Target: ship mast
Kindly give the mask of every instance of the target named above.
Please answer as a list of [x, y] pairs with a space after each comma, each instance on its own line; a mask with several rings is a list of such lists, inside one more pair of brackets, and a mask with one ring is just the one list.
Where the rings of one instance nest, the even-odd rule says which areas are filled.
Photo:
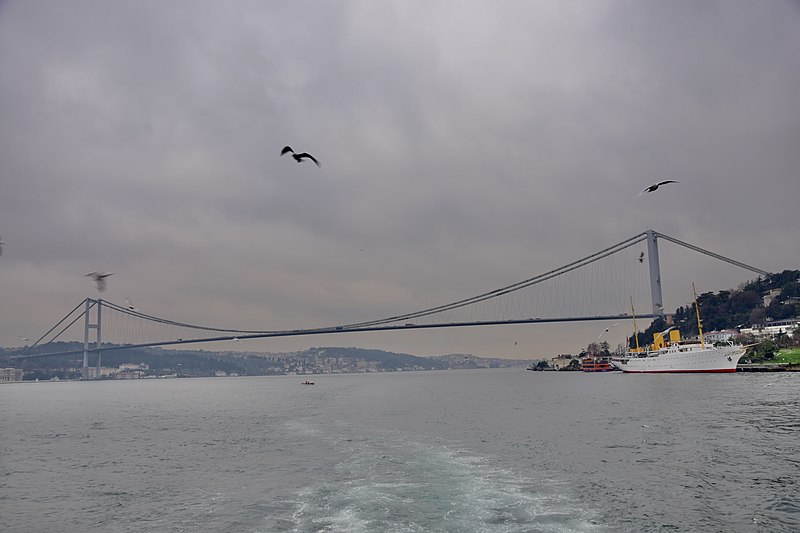
[[637, 353], [640, 350], [638, 338], [638, 331], [636, 323], [634, 306], [633, 303], [632, 297], [630, 297], [631, 304], [632, 310], [632, 314], [634, 329], [634, 335], [635, 339], [636, 349]]
[[698, 304], [696, 291], [694, 283], [692, 284], [693, 289], [695, 304], [699, 336], [702, 348], [705, 348], [704, 344], [703, 333], [700, 316], [699, 310], [699, 306]]

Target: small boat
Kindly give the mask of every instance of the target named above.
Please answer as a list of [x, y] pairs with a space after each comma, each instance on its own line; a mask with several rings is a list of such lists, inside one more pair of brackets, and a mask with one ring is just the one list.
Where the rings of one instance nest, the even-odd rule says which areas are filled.
[[581, 359], [580, 369], [585, 372], [604, 372], [616, 370], [616, 368], [612, 365], [610, 356], [593, 356], [589, 355]]
[[308, 380], [306, 380], [300, 383], [303, 385], [314, 385], [314, 382]]

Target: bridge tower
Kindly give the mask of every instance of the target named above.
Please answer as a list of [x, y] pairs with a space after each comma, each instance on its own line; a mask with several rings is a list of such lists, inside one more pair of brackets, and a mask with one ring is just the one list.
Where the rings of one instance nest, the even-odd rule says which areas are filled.
[[652, 230], [646, 230], [646, 236], [648, 251], [648, 257], [650, 280], [652, 311], [653, 314], [663, 316], [664, 310], [660, 272], [660, 267], [657, 238], [658, 234]]
[[[101, 357], [99, 349], [101, 345], [101, 329], [102, 307], [102, 300], [94, 300], [87, 297], [85, 301], [84, 320], [84, 337], [83, 356], [82, 379], [89, 380], [88, 356], [90, 351], [89, 347], [90, 343], [90, 329], [94, 329], [96, 333], [95, 338], [95, 350], [97, 350], [97, 365], [95, 378], [100, 378], [101, 361]], [[95, 322], [91, 323], [91, 311], [92, 307], [96, 307]]]

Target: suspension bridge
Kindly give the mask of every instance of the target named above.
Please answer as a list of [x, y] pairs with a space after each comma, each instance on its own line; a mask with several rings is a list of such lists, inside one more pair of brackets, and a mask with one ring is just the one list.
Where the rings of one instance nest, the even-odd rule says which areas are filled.
[[[636, 318], [655, 318], [664, 316], [658, 241], [662, 239], [763, 276], [768, 272], [654, 231], [648, 230], [612, 246], [556, 269], [501, 288], [435, 307], [361, 322], [295, 329], [259, 330], [201, 326], [150, 315], [129, 306], [123, 306], [101, 299], [86, 298], [30, 346], [12, 359], [83, 354], [83, 379], [89, 378], [89, 354], [96, 355], [98, 376], [100, 369], [100, 353], [115, 350], [249, 339], [428, 328], [449, 328], [498, 325], [610, 320], [631, 317], [636, 308]], [[47, 350], [48, 346], [58, 347], [57, 341], [78, 338], [82, 329], [83, 349], [65, 351]]]

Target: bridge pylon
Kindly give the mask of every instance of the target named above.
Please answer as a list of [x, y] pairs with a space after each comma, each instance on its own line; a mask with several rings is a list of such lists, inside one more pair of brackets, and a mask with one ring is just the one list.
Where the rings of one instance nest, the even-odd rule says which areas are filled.
[[657, 239], [659, 234], [652, 230], [645, 231], [648, 249], [648, 258], [650, 281], [652, 308], [652, 313], [655, 315], [664, 316], [664, 310], [661, 281], [659, 256]]
[[[90, 350], [90, 330], [94, 329], [96, 334], [95, 337], [95, 348], [97, 355], [97, 362], [95, 378], [99, 378], [101, 370], [101, 353], [99, 350], [101, 346], [102, 301], [89, 298], [85, 298], [84, 321], [84, 336], [83, 355], [82, 380], [89, 380], [89, 374], [88, 358]], [[95, 322], [91, 322], [91, 311], [92, 307], [96, 307]]]

